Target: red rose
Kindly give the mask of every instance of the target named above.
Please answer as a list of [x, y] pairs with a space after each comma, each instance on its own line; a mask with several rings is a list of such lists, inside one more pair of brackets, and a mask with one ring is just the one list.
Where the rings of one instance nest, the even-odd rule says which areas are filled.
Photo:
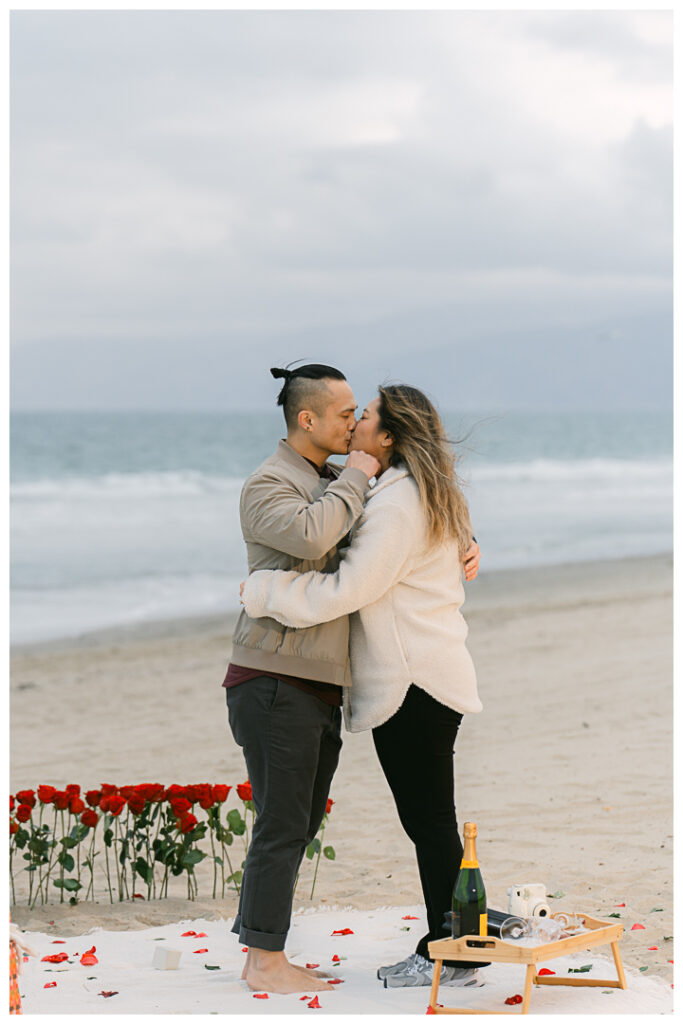
[[70, 784], [65, 787], [65, 791], [71, 795], [76, 795], [76, 796], [80, 795], [81, 789], [80, 785], [74, 784]]
[[329, 815], [331, 809], [335, 802], [332, 800], [328, 798], [326, 806], [326, 811], [325, 813]]
[[236, 788], [239, 798], [246, 802], [253, 799], [252, 787], [249, 781], [242, 784], [238, 784]]
[[69, 809], [72, 814], [77, 815], [81, 814], [85, 810], [86, 806], [85, 802], [78, 795], [71, 795], [69, 802]]
[[191, 810], [192, 805], [189, 800], [182, 797], [171, 798], [169, 802], [172, 810], [176, 817], [180, 817]]
[[16, 799], [21, 804], [25, 804], [33, 808], [36, 802], [35, 794], [33, 790], [25, 790], [16, 792]]
[[114, 816], [119, 816], [126, 804], [125, 799], [116, 793], [112, 793], [111, 795], [103, 796], [100, 801], [100, 808], [101, 810]]
[[16, 821], [11, 818], [10, 819], [10, 835], [14, 834], [18, 831], [19, 827]]
[[165, 790], [165, 798], [169, 800], [179, 797], [186, 798], [186, 791], [188, 787], [177, 785], [179, 784], [173, 784]]
[[9, 798], [10, 804], [10, 812], [14, 810], [15, 804], [15, 800], [14, 798], [11, 794]]
[[187, 813], [180, 818], [178, 825], [179, 830], [184, 834], [190, 832], [198, 823], [197, 819], [193, 814]]
[[144, 802], [158, 802], [163, 798], [164, 792], [164, 787], [160, 784], [140, 784], [134, 787], [136, 793], [143, 798]]
[[66, 791], [55, 791], [53, 801], [55, 807], [60, 810], [65, 810], [69, 806], [70, 796]]
[[232, 787], [225, 785], [220, 784], [212, 786], [212, 794], [214, 803], [222, 803], [226, 801], [229, 792]]
[[55, 787], [47, 785], [39, 785], [37, 791], [38, 799], [45, 804], [52, 803], [55, 795], [57, 791]]
[[140, 815], [144, 810], [146, 802], [143, 796], [137, 792], [133, 792], [128, 799], [128, 805], [131, 811], [135, 815]]
[[17, 809], [16, 814], [16, 819], [23, 823], [29, 820], [32, 812], [32, 808], [27, 804], [20, 804]]
[[98, 825], [99, 818], [96, 812], [91, 809], [86, 809], [81, 815], [80, 820], [82, 824], [90, 828], [94, 828]]
[[203, 809], [208, 810], [214, 803], [211, 784], [199, 784], [193, 787], [193, 795]]
[[100, 785], [100, 791], [102, 796], [109, 796], [117, 793], [119, 788], [111, 784], [104, 784]]
[[95, 790], [88, 790], [85, 795], [86, 800], [87, 804], [91, 807], [95, 807], [99, 805], [101, 794], [99, 790], [93, 789]]

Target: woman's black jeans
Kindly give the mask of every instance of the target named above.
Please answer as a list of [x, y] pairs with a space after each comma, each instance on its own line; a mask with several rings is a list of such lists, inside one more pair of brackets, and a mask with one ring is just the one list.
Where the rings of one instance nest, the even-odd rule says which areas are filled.
[[[463, 849], [458, 830], [454, 798], [453, 754], [456, 737], [463, 716], [439, 702], [417, 686], [411, 685], [400, 708], [387, 722], [373, 730], [374, 743], [383, 771], [391, 789], [402, 825], [415, 846], [429, 929], [419, 942], [415, 951], [429, 960], [428, 942], [448, 937], [443, 930], [444, 914], [451, 909], [452, 892], [463, 855]], [[446, 961], [461, 966], [480, 966], [458, 961]]]

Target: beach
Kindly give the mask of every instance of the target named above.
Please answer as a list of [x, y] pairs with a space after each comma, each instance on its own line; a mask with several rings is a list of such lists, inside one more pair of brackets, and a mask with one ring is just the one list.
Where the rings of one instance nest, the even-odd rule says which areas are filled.
[[[513, 883], [544, 882], [553, 910], [579, 910], [600, 918], [619, 913], [625, 930], [621, 947], [625, 965], [669, 982], [673, 979], [672, 658], [672, 558], [661, 556], [487, 572], [466, 588], [465, 614], [484, 712], [464, 717], [455, 752], [459, 826], [468, 820], [479, 824], [478, 852], [490, 907], [507, 909], [506, 889]], [[229, 733], [222, 680], [229, 659], [232, 620], [227, 616], [149, 624], [14, 649], [11, 661], [11, 792], [43, 783], [95, 787], [102, 783], [242, 782], [247, 777], [241, 753]], [[370, 734], [345, 735], [341, 761], [332, 788], [333, 807], [324, 840], [334, 845], [336, 860], [322, 861], [313, 904], [305, 891], [297, 892], [295, 909], [416, 907], [421, 899], [413, 851], [398, 822], [390, 793], [377, 762]], [[29, 910], [19, 895], [11, 914], [20, 927], [51, 935], [80, 935], [90, 929], [140, 929], [193, 919], [217, 920], [235, 915], [235, 896], [211, 900], [208, 875], [194, 904], [181, 898], [123, 903], [54, 904]]]

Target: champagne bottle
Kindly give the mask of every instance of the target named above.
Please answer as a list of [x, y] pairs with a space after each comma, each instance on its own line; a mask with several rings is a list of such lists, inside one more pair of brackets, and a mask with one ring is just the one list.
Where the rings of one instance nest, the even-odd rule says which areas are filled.
[[465, 845], [464, 854], [456, 880], [453, 892], [452, 907], [452, 938], [473, 934], [486, 936], [488, 932], [488, 921], [485, 889], [477, 858], [476, 847], [477, 825], [467, 821], [464, 826]]

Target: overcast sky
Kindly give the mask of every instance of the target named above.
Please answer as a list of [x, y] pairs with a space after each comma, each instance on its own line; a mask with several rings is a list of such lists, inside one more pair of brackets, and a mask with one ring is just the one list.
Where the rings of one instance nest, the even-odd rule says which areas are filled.
[[14, 12], [11, 19], [12, 389], [14, 408], [242, 408], [271, 402], [276, 389], [266, 368], [299, 358], [336, 364], [346, 372], [362, 403], [386, 377], [426, 387], [445, 408], [644, 408], [671, 405], [672, 117], [672, 18], [667, 12], [236, 12], [26, 12]]

